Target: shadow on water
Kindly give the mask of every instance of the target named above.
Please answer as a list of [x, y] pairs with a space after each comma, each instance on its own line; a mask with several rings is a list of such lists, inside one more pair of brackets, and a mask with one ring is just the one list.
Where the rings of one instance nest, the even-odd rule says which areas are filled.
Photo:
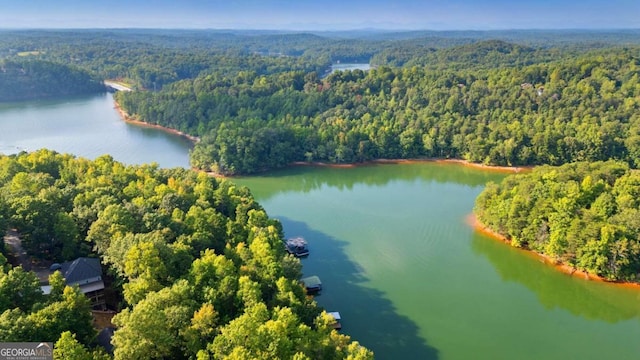
[[558, 308], [564, 309], [577, 316], [614, 323], [625, 320], [640, 319], [640, 290], [601, 282], [587, 280], [579, 277], [566, 274], [545, 263], [535, 254], [511, 247], [506, 244], [476, 233], [473, 237], [472, 246], [473, 251], [484, 255], [492, 264], [503, 280], [517, 282], [534, 292], [540, 302], [548, 309]]
[[410, 319], [397, 313], [396, 308], [383, 292], [365, 286], [368, 280], [363, 272], [346, 254], [346, 243], [321, 232], [310, 228], [305, 223], [281, 217], [281, 221], [288, 236], [302, 236], [307, 239], [311, 253], [307, 258], [302, 259], [304, 276], [318, 275], [322, 281], [323, 287], [321, 294], [316, 297], [317, 302], [328, 311], [340, 311], [342, 318], [343, 332], [375, 352], [376, 359], [438, 359], [438, 350], [428, 345], [425, 339], [420, 337], [417, 325]]

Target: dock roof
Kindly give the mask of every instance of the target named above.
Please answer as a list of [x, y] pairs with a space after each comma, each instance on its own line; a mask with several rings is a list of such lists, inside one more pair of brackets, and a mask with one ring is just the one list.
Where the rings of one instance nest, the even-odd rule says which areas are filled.
[[301, 279], [301, 280], [307, 288], [315, 288], [323, 286], [319, 277], [314, 275], [315, 276], [311, 276]]

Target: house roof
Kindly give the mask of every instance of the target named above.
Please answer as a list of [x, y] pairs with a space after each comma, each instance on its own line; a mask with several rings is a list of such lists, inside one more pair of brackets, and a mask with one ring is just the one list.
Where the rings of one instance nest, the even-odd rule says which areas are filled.
[[102, 281], [102, 268], [99, 259], [94, 258], [80, 257], [71, 262], [65, 262], [61, 264], [62, 266], [61, 271], [68, 285], [72, 285], [76, 284], [83, 285], [99, 281]]

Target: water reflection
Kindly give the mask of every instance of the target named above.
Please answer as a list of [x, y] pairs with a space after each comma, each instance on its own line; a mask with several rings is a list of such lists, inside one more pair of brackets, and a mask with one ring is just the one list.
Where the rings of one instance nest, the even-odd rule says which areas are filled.
[[606, 321], [612, 323], [635, 318], [640, 318], [640, 291], [600, 282], [585, 280], [567, 275], [542, 262], [535, 254], [530, 254], [479, 234], [473, 234], [472, 249], [477, 253], [484, 255], [492, 264], [503, 280], [520, 283], [535, 293], [540, 303], [548, 309], [557, 308], [564, 309], [575, 315], [590, 319]]
[[[240, 177], [232, 180], [241, 184], [248, 184], [259, 183], [260, 187], [256, 187], [255, 195], [263, 201], [279, 193], [292, 192], [299, 192], [308, 193], [326, 186], [336, 188], [340, 190], [352, 190], [356, 186], [362, 184], [370, 186], [384, 186], [393, 181], [403, 181], [412, 182], [420, 179], [441, 184], [464, 184], [470, 187], [484, 186], [488, 181], [497, 181], [505, 175], [482, 171], [456, 164], [429, 162], [423, 163], [371, 164], [347, 168], [335, 168], [304, 166], [299, 166], [250, 177]], [[283, 182], [287, 184], [286, 188], [282, 186]]]

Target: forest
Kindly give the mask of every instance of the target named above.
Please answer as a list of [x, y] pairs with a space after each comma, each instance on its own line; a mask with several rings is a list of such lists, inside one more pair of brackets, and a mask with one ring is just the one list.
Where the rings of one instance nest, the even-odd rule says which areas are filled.
[[11, 102], [36, 99], [40, 99], [99, 93], [106, 91], [102, 81], [93, 76], [88, 72], [72, 66], [46, 61], [23, 58], [4, 60], [0, 59], [0, 102]]
[[523, 247], [545, 255], [556, 261], [608, 280], [636, 282], [640, 281], [640, 171], [630, 169], [625, 162], [608, 161], [604, 162], [576, 162], [557, 167], [547, 166], [538, 167], [529, 173], [509, 176], [499, 184], [489, 183], [477, 199], [474, 212], [481, 223], [508, 239], [513, 246]]
[[265, 75], [247, 71], [230, 76], [212, 74], [176, 82], [157, 92], [117, 93], [116, 100], [132, 117], [202, 137], [190, 156], [193, 167], [225, 174], [247, 174], [285, 166], [297, 161], [340, 163], [362, 162], [382, 158], [457, 158], [484, 164], [514, 166], [548, 164], [557, 165], [572, 161], [624, 160], [634, 167], [640, 166], [640, 121], [638, 109], [640, 92], [638, 48], [621, 48], [591, 51], [579, 56], [531, 65], [486, 67], [497, 58], [512, 60], [516, 53], [533, 54], [518, 46], [494, 41], [476, 43], [477, 66], [454, 70], [415, 66], [398, 68], [381, 66], [366, 72], [359, 70], [333, 73], [325, 77], [297, 71]]
[[[516, 165], [561, 164], [568, 161], [620, 159], [637, 168], [640, 145], [638, 126], [638, 34], [634, 31], [565, 31], [355, 32], [289, 33], [261, 31], [69, 30], [1, 31], [0, 56], [11, 72], [19, 82], [37, 86], [28, 90], [30, 97], [51, 95], [60, 83], [90, 82], [89, 77], [122, 80], [138, 91], [116, 94], [119, 105], [135, 119], [173, 128], [201, 138], [191, 155], [192, 167], [224, 174], [247, 174], [285, 166], [297, 161], [340, 163], [362, 162], [382, 158], [458, 158], [491, 165]], [[373, 70], [330, 73], [330, 64], [349, 61], [369, 62]], [[93, 87], [72, 86], [74, 92], [93, 92]], [[20, 92], [4, 95], [9, 99]]]
[[[194, 171], [182, 169], [161, 169], [154, 165], [126, 166], [105, 155], [92, 161], [47, 150], [40, 151], [0, 157], [0, 227], [15, 228], [21, 234], [24, 248], [35, 257], [52, 261], [68, 260], [80, 256], [98, 257], [106, 269], [120, 298], [113, 322], [117, 327], [112, 340], [115, 359], [181, 358], [216, 359], [287, 359], [371, 359], [373, 353], [333, 329], [334, 319], [321, 310], [300, 284], [301, 265], [299, 260], [284, 251], [282, 225], [269, 217], [247, 189]], [[56, 341], [56, 358], [109, 358], [94, 342], [96, 334], [92, 324], [89, 301], [77, 288], [66, 286], [59, 271], [50, 275], [51, 293], [44, 296], [36, 274], [8, 265], [5, 256], [0, 256], [0, 337], [5, 341]]]

